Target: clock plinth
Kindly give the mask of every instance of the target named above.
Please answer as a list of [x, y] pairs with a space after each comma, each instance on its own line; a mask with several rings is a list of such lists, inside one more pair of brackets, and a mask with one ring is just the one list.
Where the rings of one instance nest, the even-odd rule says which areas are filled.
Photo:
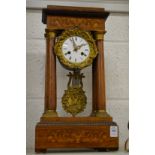
[[[45, 80], [45, 106], [44, 112], [41, 118], [39, 123], [37, 123], [35, 130], [35, 150], [37, 153], [41, 152], [45, 152], [49, 149], [56, 148], [92, 148], [100, 150], [118, 150], [119, 141], [118, 132], [118, 127], [111, 117], [106, 111], [105, 79], [104, 70], [104, 45], [103, 45], [105, 29], [105, 22], [110, 12], [106, 12], [103, 8], [92, 8], [74, 7], [52, 6], [48, 6], [47, 9], [43, 9], [43, 16], [42, 20], [44, 24], [47, 24], [46, 33], [45, 32], [46, 42], [46, 62], [45, 69], [46, 67]], [[87, 41], [87, 37], [81, 38], [84, 33], [86, 36], [88, 31], [94, 39], [90, 39], [94, 48], [97, 47], [98, 55], [94, 58], [93, 56], [92, 71], [92, 112], [91, 116], [85, 117], [59, 117], [56, 111], [57, 101], [56, 59], [56, 52], [54, 47], [61, 36], [60, 34], [65, 31], [75, 28], [76, 26], [81, 30], [79, 38], [83, 39], [84, 41], [81, 45], [77, 45], [77, 41], [75, 44], [76, 37], [75, 32], [75, 37], [71, 37], [74, 48], [74, 52], [78, 52], [84, 44], [88, 43], [85, 49], [87, 51], [87, 47], [91, 47], [91, 43], [89, 43], [89, 38]], [[60, 44], [64, 49], [64, 54], [69, 54], [73, 51], [65, 51], [65, 44]], [[93, 48], [89, 52], [81, 52], [81, 58], [90, 52], [94, 52]], [[69, 61], [69, 57], [66, 57], [65, 61]], [[73, 64], [73, 68], [76, 66], [81, 66]], [[78, 59], [78, 63], [83, 60]], [[66, 42], [64, 43], [69, 43], [69, 39], [68, 42], [64, 39]]]
[[105, 117], [107, 118], [101, 117], [74, 117], [70, 118], [66, 117], [50, 117], [48, 118], [42, 118], [40, 123], [37, 124], [36, 129], [36, 142], [35, 140], [36, 152], [40, 149], [40, 152], [47, 150], [49, 148], [90, 148], [106, 150], [117, 150], [118, 148], [118, 139], [114, 134], [114, 136], [109, 132], [118, 132], [116, 131], [110, 131], [112, 126], [113, 128], [117, 127], [117, 124], [113, 122], [111, 117]]

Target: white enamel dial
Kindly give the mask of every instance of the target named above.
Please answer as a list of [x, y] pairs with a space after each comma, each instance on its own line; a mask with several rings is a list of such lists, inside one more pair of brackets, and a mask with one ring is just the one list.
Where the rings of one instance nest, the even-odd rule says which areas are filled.
[[90, 50], [88, 42], [84, 39], [78, 36], [74, 36], [67, 38], [64, 42], [62, 46], [62, 51], [65, 58], [72, 63], [80, 63], [84, 61], [89, 56]]

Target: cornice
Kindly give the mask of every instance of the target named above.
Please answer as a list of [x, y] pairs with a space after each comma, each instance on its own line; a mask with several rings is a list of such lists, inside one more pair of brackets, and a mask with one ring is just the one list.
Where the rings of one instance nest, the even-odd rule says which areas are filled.
[[52, 5], [69, 6], [77, 6], [90, 7], [94, 7], [105, 8], [106, 11], [113, 12], [124, 12], [128, 13], [129, 11], [129, 1], [127, 0], [27, 0], [26, 3], [26, 8], [29, 9], [35, 9], [40, 10], [47, 7], [47, 5]]

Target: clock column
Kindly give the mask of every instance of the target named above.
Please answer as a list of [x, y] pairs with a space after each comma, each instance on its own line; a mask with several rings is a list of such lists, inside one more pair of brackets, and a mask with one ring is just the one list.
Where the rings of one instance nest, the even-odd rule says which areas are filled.
[[104, 64], [104, 48], [103, 44], [104, 34], [106, 32], [102, 31], [98, 31], [100, 32], [95, 32], [96, 42], [96, 43], [99, 53], [95, 59], [93, 63], [92, 71], [93, 83], [93, 111], [92, 115], [94, 116], [101, 117], [107, 117], [109, 116], [106, 111], [106, 102], [105, 85], [105, 81]]
[[56, 117], [57, 115], [56, 109], [57, 101], [57, 95], [56, 78], [56, 57], [53, 50], [54, 44], [55, 42], [56, 32], [53, 30], [46, 29], [45, 38], [46, 36], [46, 54], [45, 71], [45, 107], [43, 117]]

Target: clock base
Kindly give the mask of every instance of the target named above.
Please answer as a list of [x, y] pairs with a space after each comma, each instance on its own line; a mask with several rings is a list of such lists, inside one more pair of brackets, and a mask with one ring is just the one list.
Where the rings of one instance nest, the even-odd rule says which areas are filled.
[[47, 149], [62, 148], [92, 148], [96, 150], [96, 149], [100, 151], [109, 151], [118, 150], [118, 127], [116, 123], [111, 121], [107, 121], [109, 118], [108, 119], [99, 117], [100, 118], [94, 117], [78, 117], [72, 118], [58, 117], [54, 117], [47, 120], [46, 118], [42, 118], [40, 122], [36, 125], [35, 136], [35, 149], [36, 153], [42, 152], [46, 152]]

